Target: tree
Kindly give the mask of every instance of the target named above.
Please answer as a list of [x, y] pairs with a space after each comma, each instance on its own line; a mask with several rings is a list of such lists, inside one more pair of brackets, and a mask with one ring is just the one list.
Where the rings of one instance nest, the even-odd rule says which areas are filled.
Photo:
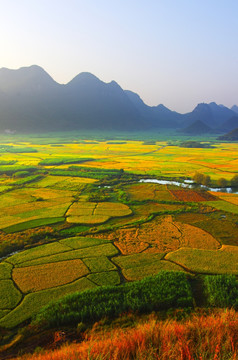
[[193, 180], [198, 184], [202, 184], [203, 179], [204, 175], [198, 172], [196, 172], [193, 177]]
[[217, 183], [218, 187], [222, 187], [223, 188], [227, 186], [228, 184], [227, 180], [224, 178], [219, 178], [217, 181]]
[[238, 187], [238, 175], [235, 175], [231, 180], [231, 186], [234, 187]]
[[203, 175], [202, 184], [202, 185], [209, 186], [210, 182], [211, 184], [211, 179], [209, 175]]

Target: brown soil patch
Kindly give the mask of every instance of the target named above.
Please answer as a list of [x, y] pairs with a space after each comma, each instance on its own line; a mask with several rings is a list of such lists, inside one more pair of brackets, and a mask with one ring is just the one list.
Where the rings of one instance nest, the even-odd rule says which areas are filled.
[[211, 193], [203, 192], [203, 193], [192, 190], [188, 190], [183, 189], [179, 190], [170, 190], [170, 192], [177, 200], [185, 202], [194, 202], [209, 201], [213, 201], [217, 199], [217, 198], [210, 194]]

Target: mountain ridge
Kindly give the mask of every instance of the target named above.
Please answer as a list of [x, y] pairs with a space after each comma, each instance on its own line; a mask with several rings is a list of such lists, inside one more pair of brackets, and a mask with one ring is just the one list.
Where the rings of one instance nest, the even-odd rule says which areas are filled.
[[41, 66], [33, 65], [15, 70], [4, 68], [0, 68], [0, 131], [8, 129], [20, 132], [77, 130], [82, 129], [93, 129], [131, 131], [158, 129], [179, 129], [188, 127], [197, 121], [201, 121], [211, 129], [222, 128], [223, 124], [233, 117], [238, 116], [236, 112], [222, 105], [218, 105], [214, 102], [209, 104], [202, 103], [197, 105], [191, 113], [181, 114], [167, 108], [162, 104], [155, 106], [147, 106], [139, 95], [129, 90], [123, 90], [115, 80], [108, 83], [102, 81], [94, 75], [88, 72], [83, 72], [77, 75], [66, 84], [58, 84]]

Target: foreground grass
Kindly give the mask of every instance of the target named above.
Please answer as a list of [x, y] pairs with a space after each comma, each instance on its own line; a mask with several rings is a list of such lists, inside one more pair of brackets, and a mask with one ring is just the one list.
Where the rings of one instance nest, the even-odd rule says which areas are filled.
[[[121, 327], [116, 326], [111, 330], [106, 330], [100, 323], [96, 324], [92, 330], [86, 333], [83, 341], [79, 343], [67, 344], [59, 349], [53, 351], [51, 350], [44, 353], [25, 355], [23, 360], [61, 360], [65, 359], [70, 360], [112, 360], [128, 360], [132, 359], [137, 360], [153, 360], [151, 359], [164, 360], [234, 360], [238, 358], [238, 313], [233, 310], [220, 310], [208, 315], [200, 314], [194, 314], [182, 321], [171, 319], [163, 320], [158, 320], [154, 314], [138, 321], [134, 324], [124, 329]], [[63, 340], [60, 332], [55, 332], [55, 346], [58, 340]], [[128, 315], [127, 322], [130, 322], [130, 315]], [[17, 357], [18, 360], [23, 359], [23, 357]]]

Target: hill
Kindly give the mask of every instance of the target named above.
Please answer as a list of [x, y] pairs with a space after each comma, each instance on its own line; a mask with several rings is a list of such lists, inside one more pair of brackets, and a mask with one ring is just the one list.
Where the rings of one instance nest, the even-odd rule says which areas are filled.
[[189, 135], [198, 135], [210, 133], [212, 132], [212, 129], [202, 121], [200, 120], [198, 120], [196, 121], [190, 125], [180, 131], [182, 132]]
[[193, 111], [184, 115], [184, 121], [183, 125], [185, 128], [195, 122], [200, 120], [208, 126], [215, 129], [221, 125], [226, 121], [232, 117], [237, 115], [236, 114], [236, 113], [230, 109], [222, 105], [218, 105], [214, 102], [208, 104], [204, 103], [201, 103], [197, 105]]
[[234, 141], [238, 141], [238, 128], [237, 128], [233, 130], [224, 135], [223, 135], [218, 138], [219, 140]]

